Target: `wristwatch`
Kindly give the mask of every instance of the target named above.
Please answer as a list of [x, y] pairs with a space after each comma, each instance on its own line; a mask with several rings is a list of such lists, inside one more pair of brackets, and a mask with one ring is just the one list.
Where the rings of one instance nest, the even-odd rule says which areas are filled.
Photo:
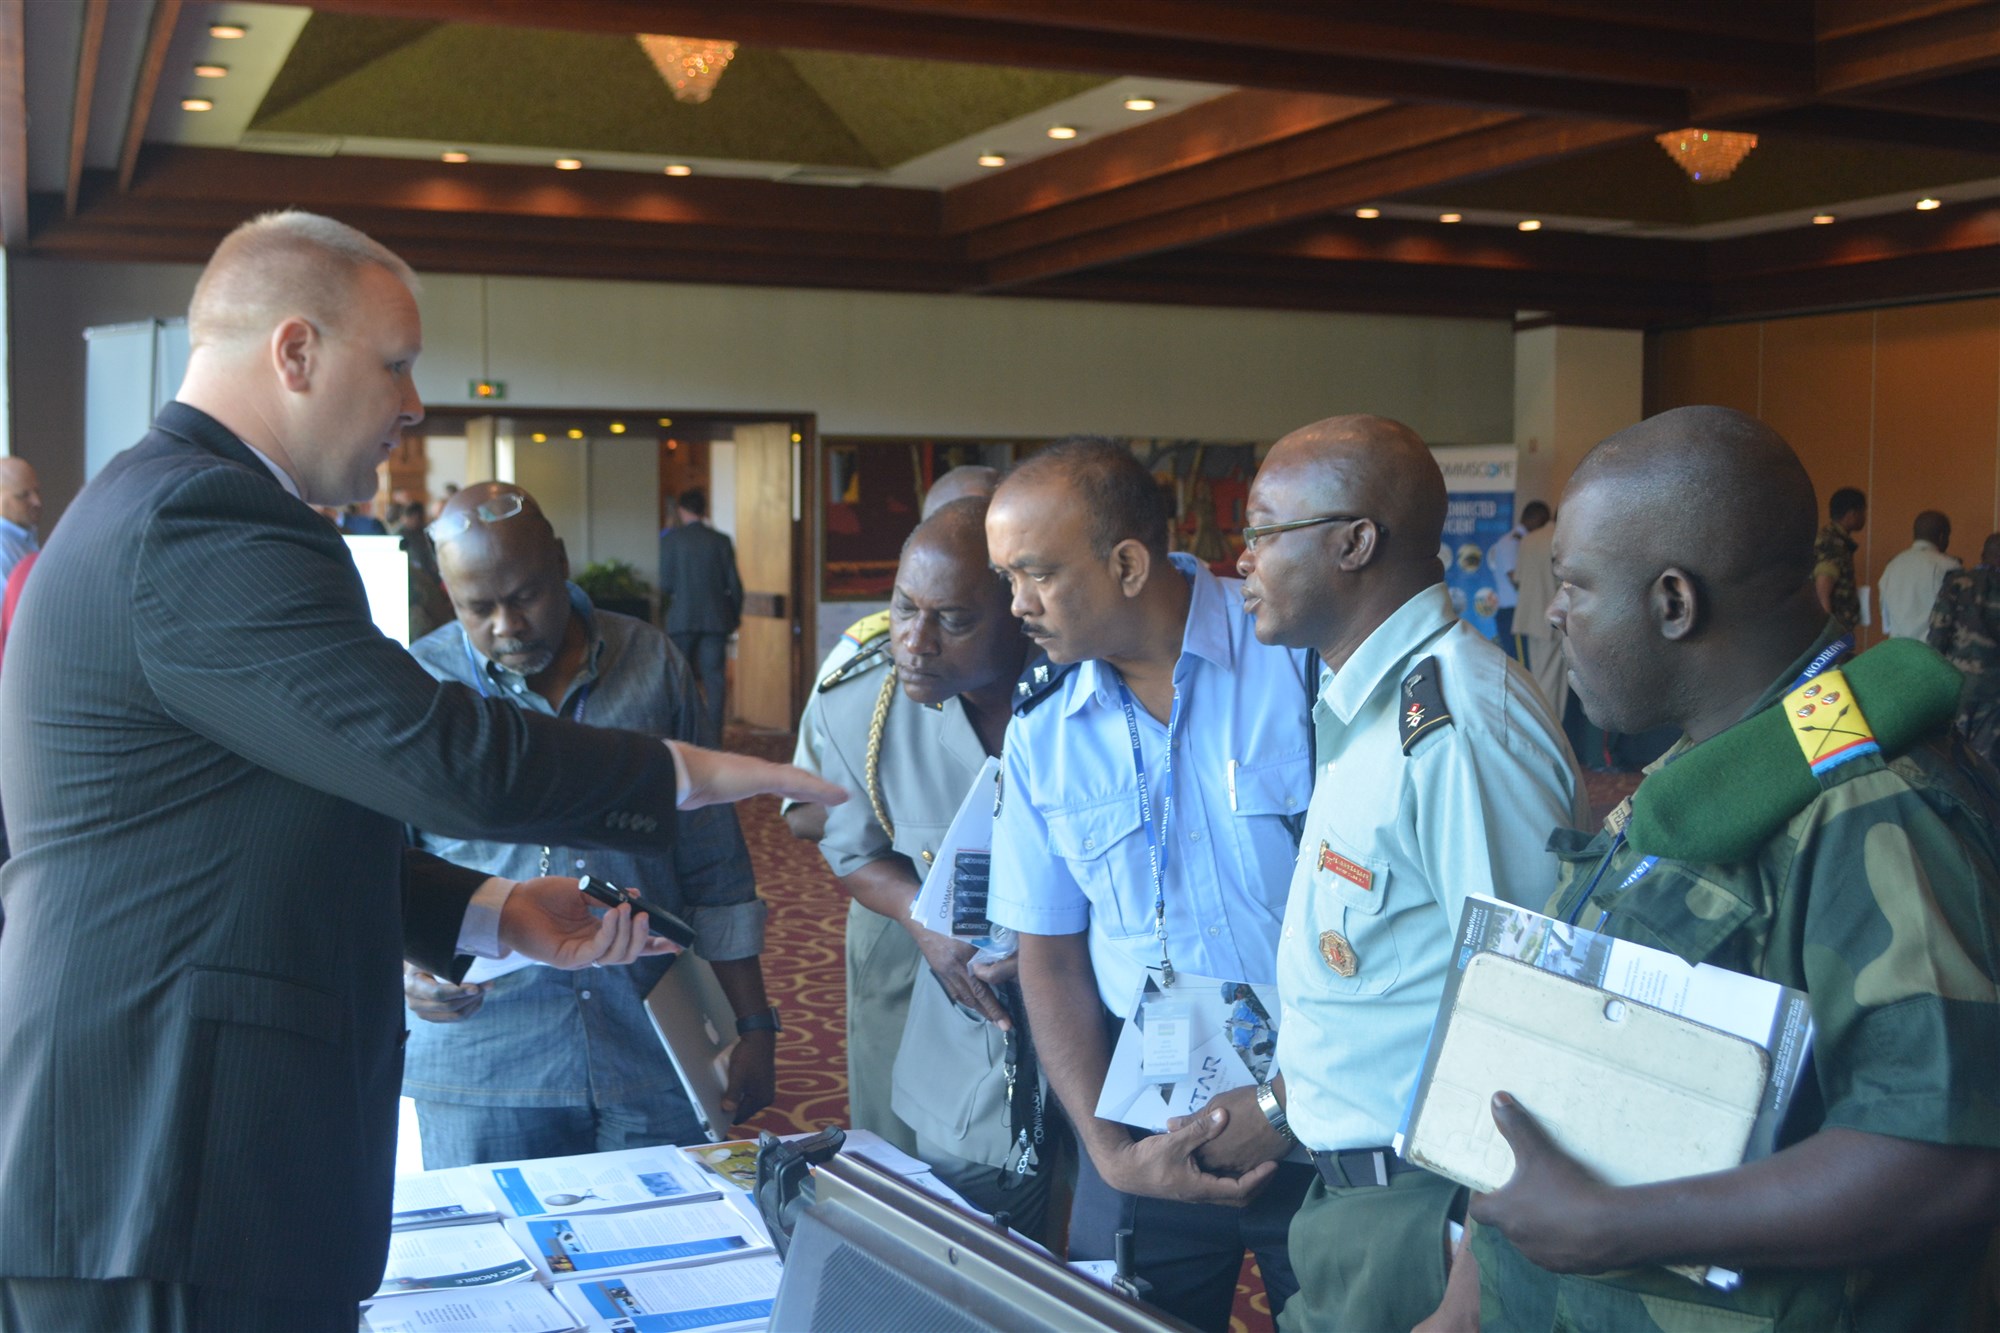
[[1255, 1095], [1258, 1105], [1272, 1128], [1289, 1141], [1296, 1142], [1296, 1138], [1290, 1129], [1284, 1109], [1278, 1099], [1273, 1086], [1268, 1082], [1261, 1082], [1256, 1085]]
[[759, 1031], [768, 1031], [775, 1034], [782, 1031], [778, 1008], [774, 1005], [767, 1010], [736, 1018], [736, 1031], [740, 1036]]

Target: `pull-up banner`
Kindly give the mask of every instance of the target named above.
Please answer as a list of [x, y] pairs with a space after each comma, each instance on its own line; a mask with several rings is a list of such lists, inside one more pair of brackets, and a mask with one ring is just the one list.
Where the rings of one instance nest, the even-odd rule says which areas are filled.
[[1435, 447], [1432, 451], [1444, 475], [1450, 502], [1439, 555], [1444, 568], [1444, 579], [1457, 613], [1490, 639], [1495, 636], [1498, 599], [1487, 553], [1514, 526], [1517, 450], [1513, 445]]

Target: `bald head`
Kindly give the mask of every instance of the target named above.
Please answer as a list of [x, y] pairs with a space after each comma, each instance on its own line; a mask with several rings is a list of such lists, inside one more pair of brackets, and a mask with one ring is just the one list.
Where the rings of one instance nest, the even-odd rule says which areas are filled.
[[371, 267], [387, 271], [413, 294], [419, 289], [416, 277], [404, 261], [360, 231], [329, 218], [295, 209], [264, 214], [238, 227], [218, 246], [197, 284], [188, 315], [190, 349], [221, 348], [260, 341], [288, 317], [303, 317], [322, 330], [342, 328], [355, 301], [362, 273]]
[[37, 526], [42, 508], [38, 479], [35, 469], [24, 459], [12, 456], [0, 457], [0, 518], [22, 527], [33, 528]]
[[1592, 553], [1594, 560], [1617, 559], [1647, 578], [1670, 566], [1685, 570], [1712, 595], [1728, 602], [1748, 601], [1751, 612], [1794, 593], [1810, 576], [1817, 519], [1812, 481], [1786, 440], [1761, 421], [1728, 407], [1694, 406], [1662, 413], [1604, 440], [1588, 454], [1572, 476], [1566, 495], [1609, 492], [1622, 515], [1616, 547]]
[[944, 507], [958, 501], [971, 497], [990, 498], [998, 485], [999, 473], [997, 469], [981, 465], [965, 465], [948, 470], [936, 480], [923, 500], [921, 519], [928, 519]]
[[442, 563], [448, 556], [455, 568], [478, 564], [544, 561], [557, 555], [561, 544], [540, 506], [528, 492], [514, 484], [490, 481], [478, 483], [460, 490], [447, 501], [429, 530]]
[[890, 608], [892, 650], [905, 694], [918, 703], [934, 704], [950, 697], [998, 690], [1003, 717], [1007, 692], [1018, 673], [1024, 650], [1019, 621], [1009, 612], [1007, 585], [989, 566], [985, 529], [988, 500], [974, 495], [943, 505], [917, 527], [903, 547]]
[[1432, 453], [1419, 436], [1405, 424], [1384, 417], [1360, 414], [1332, 417], [1294, 431], [1277, 442], [1266, 459], [1266, 468], [1277, 467], [1314, 513], [1343, 513], [1372, 518], [1381, 534], [1379, 560], [1403, 562], [1432, 560], [1440, 543], [1448, 505], [1445, 481]]
[[970, 564], [990, 574], [984, 524], [990, 500], [985, 496], [968, 496], [939, 505], [926, 515], [904, 544], [903, 555], [907, 559], [912, 552], [941, 555], [949, 559]]

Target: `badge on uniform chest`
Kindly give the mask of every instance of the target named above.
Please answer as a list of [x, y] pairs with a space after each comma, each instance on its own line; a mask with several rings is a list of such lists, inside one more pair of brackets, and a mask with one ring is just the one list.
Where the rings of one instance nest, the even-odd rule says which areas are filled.
[[1365, 891], [1373, 891], [1373, 871], [1335, 852], [1328, 843], [1322, 841], [1319, 854], [1319, 868], [1339, 876]]
[[1353, 978], [1358, 970], [1358, 959], [1349, 941], [1338, 931], [1328, 930], [1321, 933], [1319, 940], [1319, 950], [1326, 965], [1343, 978]]

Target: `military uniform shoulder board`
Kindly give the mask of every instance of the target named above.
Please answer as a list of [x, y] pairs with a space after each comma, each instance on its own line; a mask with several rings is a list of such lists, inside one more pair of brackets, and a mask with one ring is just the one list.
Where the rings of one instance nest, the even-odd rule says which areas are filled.
[[818, 692], [826, 692], [891, 661], [889, 636], [885, 631], [866, 643], [857, 654], [842, 664], [820, 681], [817, 687]]
[[1013, 701], [1013, 710], [1016, 716], [1025, 715], [1057, 691], [1063, 680], [1074, 668], [1075, 664], [1059, 665], [1049, 662], [1045, 654], [1037, 652], [1027, 663], [1016, 685]]
[[1399, 724], [1401, 749], [1407, 755], [1421, 738], [1437, 728], [1451, 723], [1452, 717], [1445, 704], [1436, 656], [1422, 659], [1405, 677], [1401, 683]]
[[862, 618], [848, 627], [843, 633], [843, 637], [858, 647], [887, 634], [890, 627], [890, 612], [885, 609]]

